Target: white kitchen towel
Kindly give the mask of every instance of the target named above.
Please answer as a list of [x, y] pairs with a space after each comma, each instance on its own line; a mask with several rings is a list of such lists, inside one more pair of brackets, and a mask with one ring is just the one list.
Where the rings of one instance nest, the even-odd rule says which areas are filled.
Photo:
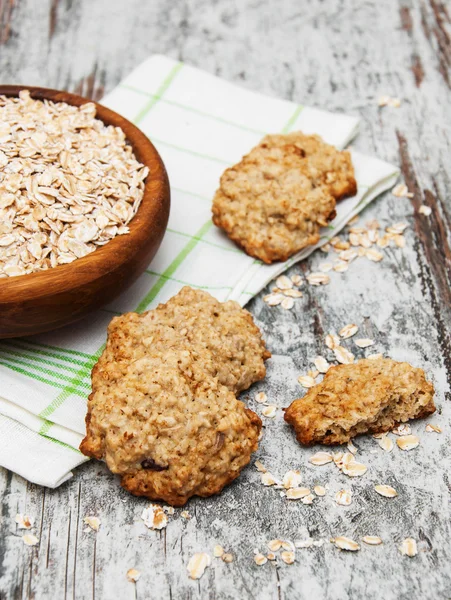
[[[25, 339], [4, 340], [0, 345], [0, 464], [39, 484], [56, 487], [70, 476], [73, 468], [85, 460], [77, 448], [83, 436], [87, 396], [90, 390], [90, 372], [101, 352], [106, 336], [106, 328], [113, 315], [133, 310], [141, 312], [169, 299], [185, 285], [207, 290], [220, 300], [234, 299], [243, 305], [273, 278], [296, 261], [308, 256], [315, 248], [306, 249], [285, 263], [267, 266], [243, 253], [211, 222], [211, 200], [223, 170], [236, 162], [267, 133], [301, 130], [306, 133], [318, 133], [328, 142], [343, 149], [357, 133], [358, 118], [330, 113], [248, 91], [199, 70], [162, 56], [153, 56], [136, 69], [103, 100], [103, 104], [120, 113], [140, 127], [156, 146], [165, 162], [171, 183], [172, 203], [169, 225], [161, 247], [153, 262], [132, 287], [108, 305], [80, 322], [60, 330]], [[359, 192], [357, 196], [338, 203], [336, 219], [322, 232], [321, 245], [337, 233], [351, 217], [359, 212], [380, 193], [393, 185], [399, 171], [387, 163], [352, 152]]]

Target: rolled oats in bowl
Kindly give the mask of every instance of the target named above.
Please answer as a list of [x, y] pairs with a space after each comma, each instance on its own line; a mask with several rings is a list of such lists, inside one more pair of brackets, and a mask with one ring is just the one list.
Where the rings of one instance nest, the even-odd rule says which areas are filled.
[[0, 277], [11, 277], [37, 272], [72, 262], [89, 254], [115, 237], [129, 233], [128, 224], [136, 214], [144, 194], [144, 182], [149, 169], [137, 160], [121, 128], [108, 125], [96, 118], [96, 106], [91, 102], [78, 107], [61, 102], [33, 100], [26, 89], [16, 97], [0, 96]]

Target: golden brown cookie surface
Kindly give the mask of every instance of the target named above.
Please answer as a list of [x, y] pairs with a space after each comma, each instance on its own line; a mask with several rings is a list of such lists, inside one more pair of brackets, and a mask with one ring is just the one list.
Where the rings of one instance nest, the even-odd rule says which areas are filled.
[[290, 134], [268, 135], [236, 165], [226, 170], [221, 178], [220, 186], [213, 200], [213, 222], [226, 231], [227, 235], [249, 254], [268, 263], [279, 260], [284, 260], [306, 246], [315, 244], [319, 239], [319, 229], [334, 217], [336, 200], [356, 194], [357, 188], [350, 154], [324, 143], [319, 136], [310, 136], [295, 132]]
[[399, 424], [415, 418], [421, 418], [433, 413], [435, 409], [433, 400], [434, 390], [433, 385], [425, 379], [424, 370], [413, 367], [407, 363], [384, 359], [373, 360], [363, 359], [353, 364], [331, 367], [322, 382], [309, 389], [305, 396], [294, 401], [285, 411], [285, 420], [294, 427], [298, 441], [302, 444], [309, 445], [316, 443], [333, 444], [346, 443], [355, 436], [364, 433], [380, 433], [389, 431]]
[[89, 398], [86, 421], [87, 433], [80, 447], [85, 455], [105, 460], [110, 470], [121, 475], [123, 486], [132, 493], [166, 501], [177, 506], [183, 505], [192, 495], [207, 496], [218, 492], [228, 483], [237, 477], [257, 448], [261, 422], [257, 415], [245, 407], [234, 395], [265, 375], [264, 360], [269, 357], [260, 333], [249, 313], [233, 302], [220, 303], [205, 292], [184, 288], [166, 304], [141, 315], [130, 313], [114, 319], [110, 324], [107, 345], [92, 373], [92, 392]]

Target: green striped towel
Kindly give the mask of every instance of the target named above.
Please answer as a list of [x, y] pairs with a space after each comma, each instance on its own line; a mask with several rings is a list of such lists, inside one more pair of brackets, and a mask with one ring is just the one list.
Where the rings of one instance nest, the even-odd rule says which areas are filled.
[[[243, 305], [272, 279], [294, 262], [305, 257], [314, 250], [310, 247], [286, 263], [267, 266], [247, 256], [213, 226], [210, 217], [211, 200], [223, 170], [237, 161], [268, 132], [286, 132], [299, 129], [307, 133], [318, 133], [328, 142], [339, 147], [345, 147], [357, 132], [358, 122], [356, 118], [330, 113], [250, 92], [196, 69], [162, 56], [153, 56], [141, 65], [104, 99], [103, 103], [135, 123], [150, 137], [160, 152], [168, 170], [172, 191], [172, 207], [168, 229], [162, 245], [154, 261], [132, 287], [109, 305], [79, 323], [61, 330], [25, 339], [5, 340], [0, 345], [0, 464], [39, 484], [55, 487], [72, 475], [71, 470], [86, 459], [77, 450], [83, 435], [87, 396], [90, 390], [90, 371], [102, 351], [107, 326], [113, 315], [132, 310], [141, 312], [169, 299], [185, 284], [207, 290], [221, 300], [234, 299]], [[360, 211], [380, 193], [394, 184], [398, 170], [385, 162], [353, 153], [359, 191], [357, 196], [340, 203], [332, 227], [324, 231], [320, 246], [336, 234], [349, 218]]]

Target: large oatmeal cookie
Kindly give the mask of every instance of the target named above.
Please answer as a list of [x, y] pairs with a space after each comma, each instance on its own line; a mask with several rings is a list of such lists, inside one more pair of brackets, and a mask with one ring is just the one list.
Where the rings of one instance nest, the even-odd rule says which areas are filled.
[[335, 216], [336, 201], [356, 193], [357, 187], [349, 151], [341, 151], [323, 142], [319, 136], [310, 136], [295, 132], [290, 134], [268, 135], [237, 164], [224, 172], [213, 201], [213, 223], [226, 231], [227, 235], [249, 254], [267, 263], [286, 259], [306, 246], [315, 244], [319, 239], [319, 230]]
[[261, 423], [257, 415], [244, 407], [235, 394], [265, 376], [264, 360], [270, 356], [259, 331], [250, 314], [234, 302], [220, 303], [205, 292], [184, 287], [174, 298], [144, 314], [129, 313], [113, 319], [109, 327], [106, 348], [92, 372], [92, 393], [88, 399], [87, 434], [80, 447], [85, 455], [105, 460], [111, 471], [122, 475], [122, 485], [132, 493], [166, 501], [174, 505], [183, 505], [191, 495], [207, 496], [218, 492], [238, 475], [256, 449]]
[[111, 471], [121, 475], [122, 486], [134, 494], [167, 501], [174, 506], [182, 506], [192, 495], [207, 496], [217, 493], [238, 476], [242, 468], [249, 463], [251, 454], [257, 449], [261, 422], [258, 416], [244, 406], [228, 388], [220, 384], [217, 379], [206, 375], [202, 367], [202, 356], [188, 350], [169, 350], [129, 362], [117, 377], [105, 378], [96, 367], [93, 374], [93, 391], [90, 397], [87, 421], [87, 434], [81, 445], [82, 453], [105, 461]]
[[302, 444], [309, 445], [317, 443], [332, 444], [341, 444], [362, 433], [381, 433], [389, 431], [399, 424], [415, 418], [422, 418], [434, 412], [434, 387], [425, 377], [424, 371], [409, 364], [388, 359], [363, 359], [353, 364], [331, 367], [322, 382], [309, 389], [305, 396], [294, 401], [285, 411], [285, 420], [294, 427], [298, 441]]
[[[164, 351], [170, 348], [181, 348], [194, 349], [203, 355], [204, 369], [232, 391], [236, 393], [248, 388], [253, 383], [264, 378], [266, 372], [264, 361], [270, 357], [259, 329], [255, 324], [250, 313], [233, 301], [221, 303], [206, 292], [185, 287], [166, 303], [160, 305], [155, 309], [142, 314], [127, 313], [112, 320], [108, 329], [108, 339], [105, 351], [99, 361], [101, 366], [106, 365], [111, 369], [148, 355], [155, 350]], [[207, 355], [210, 359], [207, 365]]]

